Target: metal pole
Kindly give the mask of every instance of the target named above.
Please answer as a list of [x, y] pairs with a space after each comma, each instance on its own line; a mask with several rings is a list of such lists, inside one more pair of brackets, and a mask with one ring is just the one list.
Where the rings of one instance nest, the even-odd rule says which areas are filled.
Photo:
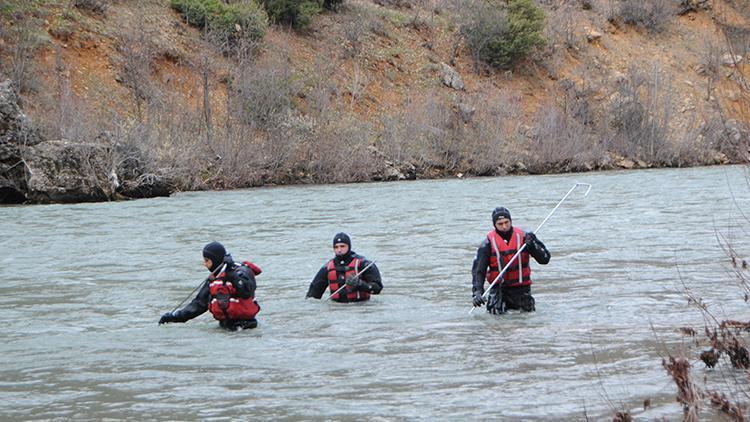
[[[587, 197], [590, 192], [592, 185], [587, 183], [575, 183], [573, 186], [558, 203], [534, 231], [536, 235], [539, 231], [549, 219], [557, 210], [572, 192], [579, 186], [589, 186], [584, 194], [584, 198]], [[525, 242], [514, 255], [486, 290], [482, 296], [483, 299], [488, 295], [493, 286], [500, 280], [504, 274], [508, 270], [515, 260], [522, 252], [526, 247]], [[469, 312], [471, 314], [475, 308], [473, 305]]]
[[[355, 274], [354, 277], [355, 278], [362, 274], [364, 272], [375, 263], [375, 261], [371, 261], [366, 267]], [[344, 285], [337, 290], [325, 299], [323, 300], [325, 301], [329, 300], [334, 295], [338, 293], [346, 287], [346, 286], [345, 282]]]
[[[211, 276], [209, 276], [200, 283], [192, 292], [175, 307], [171, 312], [172, 313], [179, 309], [181, 305], [195, 293], [210, 277]], [[226, 266], [226, 262], [221, 268], [219, 272], [219, 274], [223, 271]], [[214, 275], [214, 272], [212, 272], [211, 275]]]

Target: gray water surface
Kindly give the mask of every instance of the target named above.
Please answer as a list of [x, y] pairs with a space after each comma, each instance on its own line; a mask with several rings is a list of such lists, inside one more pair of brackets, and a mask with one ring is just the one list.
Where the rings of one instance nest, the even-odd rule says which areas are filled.
[[[717, 232], [730, 236], [741, 255], [747, 248], [747, 232], [734, 226], [742, 208], [750, 211], [750, 192], [742, 167], [706, 168], [319, 186], [302, 186], [178, 194], [171, 197], [128, 202], [0, 208], [0, 315], [4, 324], [0, 347], [0, 419], [120, 419], [143, 420], [284, 419], [383, 420], [446, 419], [610, 419], [615, 411], [629, 410], [636, 418], [681, 418], [681, 410], [674, 400], [676, 389], [661, 365], [662, 356], [685, 348], [678, 327], [702, 327], [701, 313], [688, 306], [683, 284], [704, 300], [718, 316], [747, 320], [750, 314], [716, 240]], [[491, 316], [479, 310], [470, 315], [470, 269], [476, 248], [491, 226], [490, 211], [499, 204], [510, 208], [515, 226], [532, 231], [576, 181], [594, 185], [587, 199], [577, 189], [538, 234], [553, 254], [549, 266], [533, 265], [537, 313]], [[206, 275], [201, 256], [203, 244], [221, 240], [236, 259], [251, 259], [263, 268], [256, 293], [262, 308], [257, 329], [236, 333], [222, 331], [208, 313], [185, 324], [156, 325], [160, 314], [173, 309]], [[346, 305], [304, 299], [311, 278], [331, 255], [331, 238], [339, 230], [352, 234], [354, 251], [376, 260], [384, 279], [385, 290], [368, 303]], [[696, 378], [712, 374], [694, 359]], [[651, 399], [652, 408], [642, 410], [643, 400]]]

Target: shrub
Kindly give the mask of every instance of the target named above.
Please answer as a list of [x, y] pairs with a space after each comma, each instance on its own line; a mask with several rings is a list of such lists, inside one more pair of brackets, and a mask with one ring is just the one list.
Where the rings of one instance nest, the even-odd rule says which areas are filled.
[[[577, 20], [579, 14], [574, 10], [572, 6], [561, 6], [549, 19], [547, 26], [549, 37], [554, 40], [552, 44], [562, 44], [571, 49], [579, 49], [581, 38], [576, 32], [580, 24]], [[552, 47], [552, 54], [556, 48]]]
[[107, 3], [103, 0], [73, 0], [73, 6], [79, 9], [86, 10], [95, 13], [103, 15], [107, 12]]
[[324, 0], [323, 3], [323, 7], [328, 10], [332, 10], [337, 11], [340, 6], [343, 2], [345, 0]]
[[470, 7], [473, 13], [462, 27], [461, 31], [475, 59], [483, 61], [496, 68], [507, 68], [536, 48], [543, 46], [545, 42], [542, 32], [544, 25], [544, 12], [530, 0], [508, 0], [508, 3], [482, 2]]
[[31, 92], [37, 90], [40, 82], [38, 78], [40, 72], [34, 58], [37, 51], [44, 43], [42, 36], [38, 32], [34, 23], [30, 21], [24, 21], [19, 24], [13, 26], [9, 32], [11, 49], [10, 50], [10, 58], [7, 69], [5, 63], [0, 62], [0, 68], [4, 69], [9, 75], [19, 93]]
[[671, 154], [669, 142], [672, 101], [672, 94], [669, 80], [661, 80], [660, 69], [655, 67], [650, 74], [645, 74], [632, 66], [627, 77], [619, 82], [609, 105], [608, 116], [608, 124], [612, 134], [613, 145], [612, 149], [627, 156], [644, 160], [651, 163], [659, 163], [669, 159]]
[[231, 41], [236, 41], [242, 38], [257, 40], [263, 38], [268, 25], [268, 16], [255, 0], [247, 0], [239, 3], [225, 4], [219, 0], [170, 0], [171, 7], [180, 12], [187, 23], [196, 27], [210, 29], [212, 33], [222, 35]]
[[528, 159], [529, 172], [570, 171], [580, 171], [592, 166], [602, 154], [602, 149], [597, 136], [581, 120], [580, 116], [576, 115], [575, 107], [559, 107], [555, 105], [543, 105], [537, 113], [534, 120], [534, 129], [528, 136], [530, 155]]
[[278, 125], [293, 109], [292, 97], [300, 90], [289, 68], [278, 62], [272, 62], [246, 66], [237, 70], [232, 79], [230, 94], [230, 102], [232, 106], [232, 114], [238, 118], [244, 124], [254, 128], [269, 129]]
[[131, 91], [136, 109], [138, 120], [142, 120], [145, 113], [143, 108], [156, 101], [161, 97], [151, 78], [151, 73], [154, 69], [155, 48], [151, 40], [152, 34], [132, 28], [123, 32], [117, 45], [117, 49], [121, 56], [120, 61], [121, 70], [119, 75], [121, 83]]
[[[226, 5], [225, 12], [218, 15], [211, 21], [209, 22], [209, 26], [212, 31], [224, 34], [230, 38], [237, 37], [238, 32], [242, 33], [241, 37], [253, 40], [258, 40], [262, 39], [268, 26], [268, 19], [267, 15], [261, 6], [253, 0], [249, 2]], [[238, 31], [235, 25], [239, 25], [240, 31]]]
[[308, 26], [312, 17], [321, 12], [321, 2], [318, 0], [261, 0], [264, 7], [270, 18], [274, 23], [291, 25], [294, 29], [303, 29]]
[[68, 41], [75, 32], [75, 28], [73, 24], [72, 24], [66, 20], [59, 17], [55, 17], [52, 21], [48, 29], [49, 34], [55, 38], [62, 41]]
[[610, 16], [610, 20], [621, 20], [623, 23], [631, 25], [639, 25], [650, 31], [659, 32], [663, 30], [673, 14], [672, 6], [668, 0], [655, 0], [646, 2], [641, 0], [622, 0], [615, 16]]
[[202, 28], [207, 25], [209, 15], [220, 9], [223, 5], [217, 0], [171, 0], [170, 3], [171, 7], [181, 13], [185, 21], [190, 25]]
[[410, 163], [415, 167], [417, 174], [433, 177], [440, 175], [462, 173], [487, 176], [495, 174], [505, 161], [518, 162], [518, 157], [506, 149], [506, 123], [520, 120], [517, 102], [504, 94], [492, 90], [459, 102], [436, 93], [414, 100], [411, 106], [383, 117], [376, 147], [390, 160], [397, 163]]
[[385, 7], [398, 8], [412, 8], [414, 5], [414, 0], [374, 0], [375, 3]]

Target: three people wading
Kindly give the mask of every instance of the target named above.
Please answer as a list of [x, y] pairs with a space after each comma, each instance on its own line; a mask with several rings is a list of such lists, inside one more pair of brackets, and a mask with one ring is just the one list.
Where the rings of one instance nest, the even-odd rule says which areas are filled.
[[[502, 314], [512, 309], [530, 312], [535, 311], [535, 300], [531, 294], [532, 276], [530, 257], [543, 266], [550, 261], [550, 254], [546, 247], [534, 234], [513, 226], [510, 211], [502, 206], [492, 211], [493, 229], [487, 234], [477, 251], [472, 268], [472, 303], [476, 307], [486, 304], [487, 311], [493, 314]], [[185, 322], [209, 311], [222, 327], [229, 330], [255, 328], [258, 324], [255, 318], [260, 309], [255, 297], [256, 284], [255, 277], [261, 273], [260, 268], [247, 261], [236, 263], [219, 242], [211, 242], [203, 248], [204, 265], [210, 272], [194, 299], [184, 308], [163, 314], [158, 324]], [[340, 232], [333, 237], [334, 256], [321, 267], [310, 284], [305, 298], [321, 299], [327, 289], [331, 300], [344, 303], [368, 301], [372, 295], [380, 294], [383, 288], [380, 272], [373, 262], [351, 250], [351, 238], [346, 233]], [[491, 289], [487, 300], [484, 299], [485, 283], [489, 284], [498, 279]], [[499, 277], [502, 270], [506, 268], [505, 272]]]

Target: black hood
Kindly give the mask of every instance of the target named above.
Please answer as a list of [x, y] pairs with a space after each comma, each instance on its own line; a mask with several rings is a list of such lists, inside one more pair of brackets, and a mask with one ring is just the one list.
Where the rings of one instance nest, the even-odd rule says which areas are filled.
[[349, 235], [343, 232], [339, 232], [334, 236], [332, 245], [333, 243], [334, 247], [337, 243], [343, 243], [348, 245], [350, 250], [351, 250], [351, 240]]
[[222, 244], [218, 242], [214, 241], [206, 245], [203, 249], [203, 257], [209, 259], [212, 263], [210, 271], [215, 271], [225, 260], [225, 256], [228, 256], [230, 261], [231, 258]]
[[492, 215], [492, 222], [493, 226], [494, 226], [498, 219], [502, 217], [506, 218], [512, 221], [511, 215], [508, 209], [504, 207], [497, 207], [493, 210]]

